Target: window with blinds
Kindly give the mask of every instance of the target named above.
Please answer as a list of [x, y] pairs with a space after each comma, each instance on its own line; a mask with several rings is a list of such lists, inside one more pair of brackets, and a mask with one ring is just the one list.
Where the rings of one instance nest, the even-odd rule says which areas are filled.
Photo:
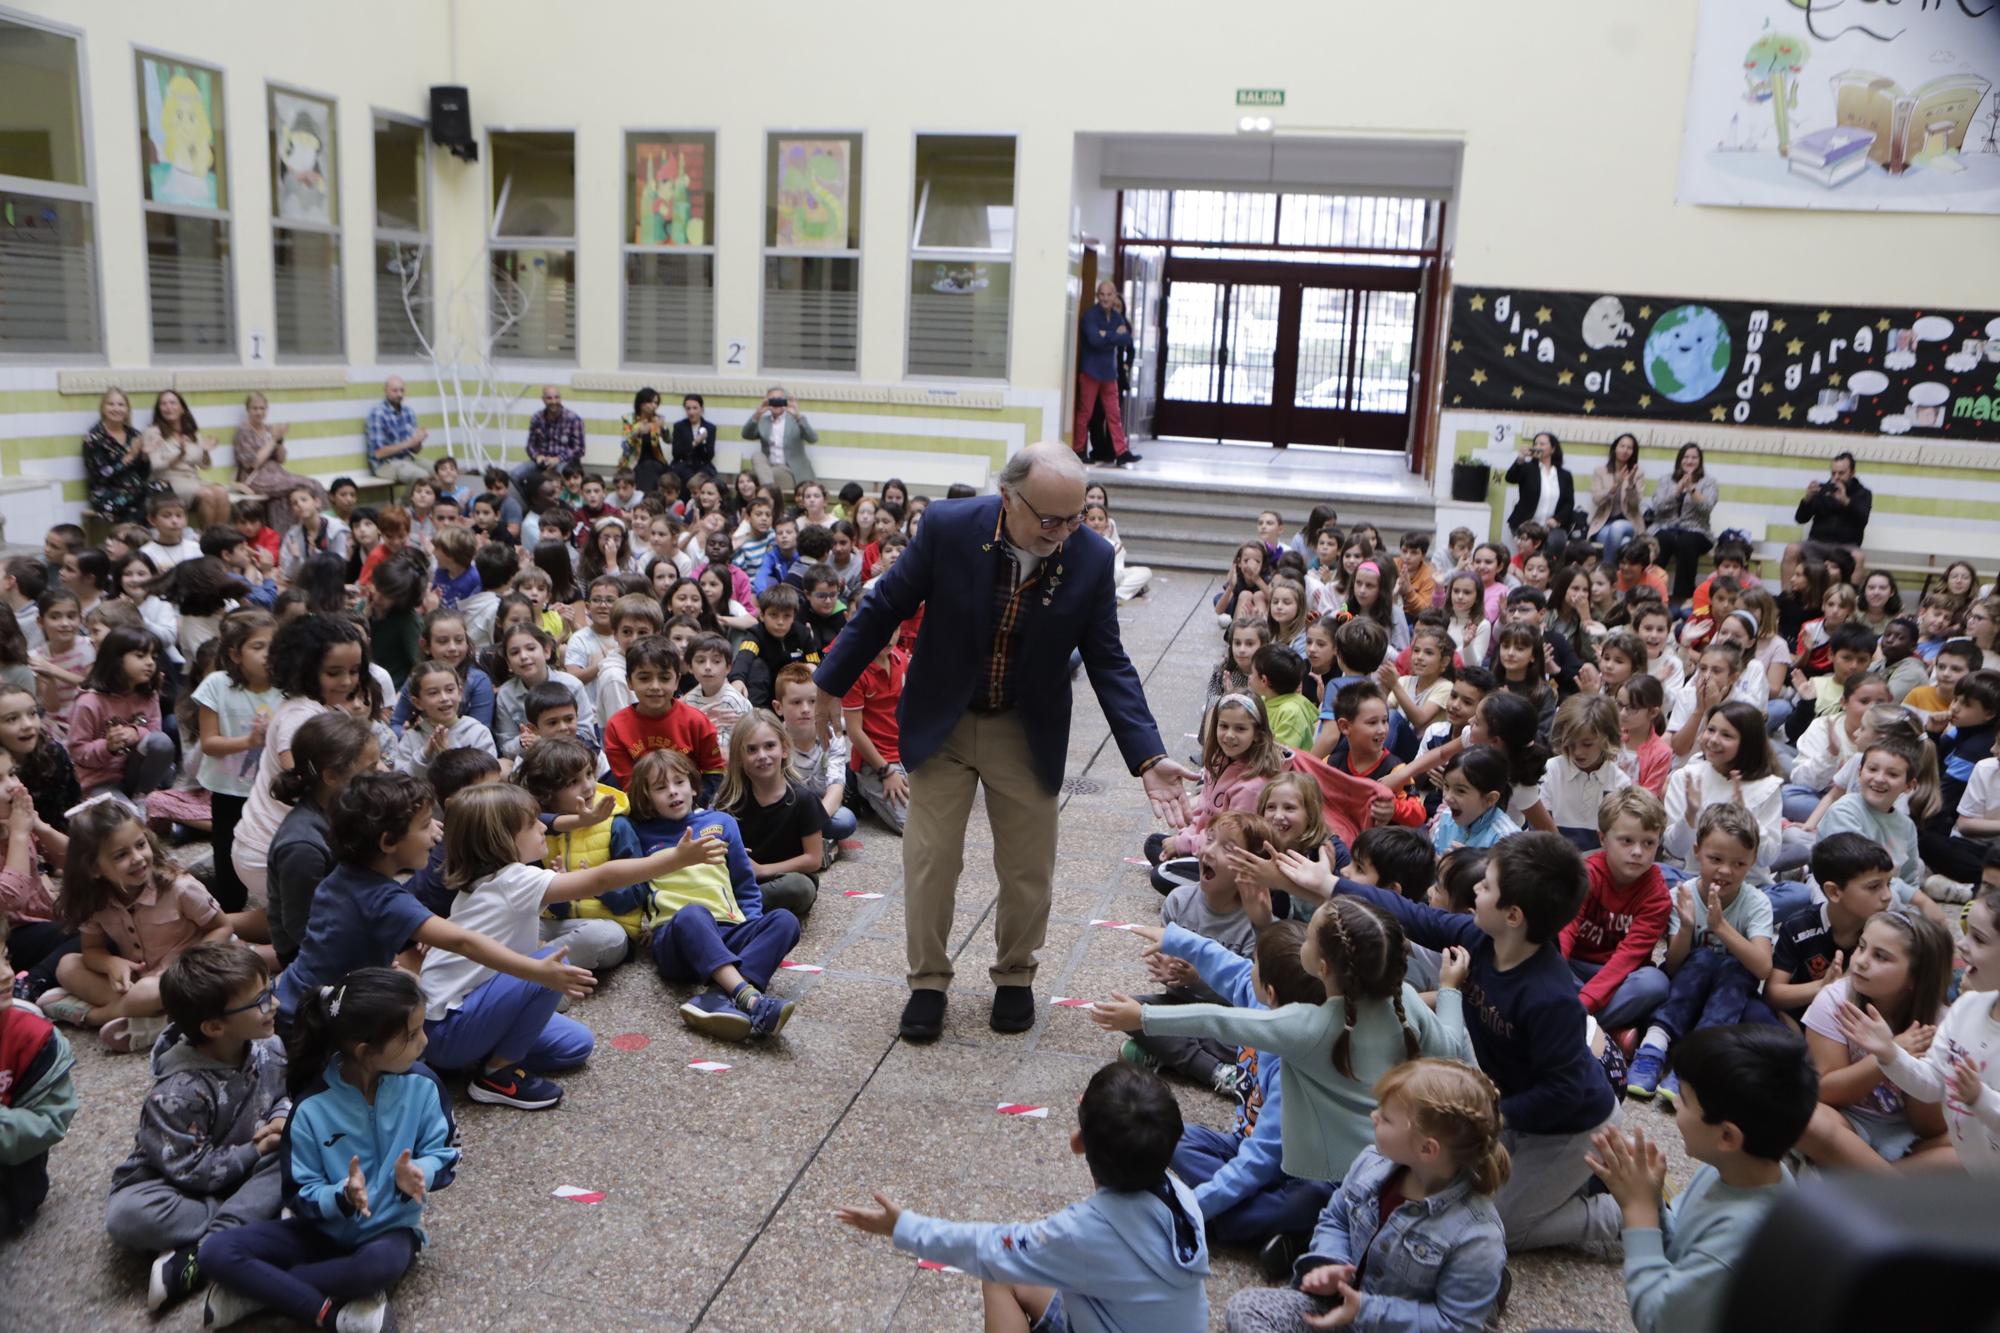
[[377, 114], [373, 123], [375, 178], [374, 260], [375, 320], [378, 358], [421, 358], [432, 329], [431, 258], [428, 245], [426, 136], [423, 124]]
[[765, 368], [841, 373], [858, 369], [861, 161], [862, 139], [859, 134], [787, 132], [767, 136], [764, 273], [760, 361]]
[[905, 371], [909, 375], [964, 379], [1006, 379], [1014, 230], [1015, 140], [1011, 137], [967, 135], [921, 135], [917, 137]]
[[334, 101], [276, 86], [267, 87], [271, 171], [275, 337], [277, 357], [287, 361], [340, 359], [344, 348], [343, 305], [339, 271], [340, 238]]
[[496, 357], [536, 361], [573, 361], [576, 354], [575, 209], [574, 136], [567, 132], [495, 132], [489, 136], [492, 231], [489, 240], [489, 328]]
[[223, 75], [220, 71], [173, 57], [140, 50], [134, 54], [140, 129], [140, 160], [147, 249], [148, 299], [153, 351], [157, 357], [210, 357], [234, 354], [237, 346], [231, 256], [231, 221]]
[[77, 38], [70, 33], [0, 18], [0, 148], [0, 355], [91, 355], [103, 350], [94, 227], [93, 193], [86, 172]]
[[715, 137], [711, 132], [628, 131], [625, 138], [624, 256], [622, 358], [627, 365], [709, 367], [714, 365]]

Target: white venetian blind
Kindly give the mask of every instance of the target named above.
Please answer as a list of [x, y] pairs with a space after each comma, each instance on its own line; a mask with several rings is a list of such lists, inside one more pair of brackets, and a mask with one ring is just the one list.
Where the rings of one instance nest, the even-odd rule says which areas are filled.
[[0, 353], [92, 353], [101, 345], [95, 257], [89, 205], [0, 193]]
[[625, 257], [624, 356], [633, 364], [708, 365], [713, 362], [714, 332], [713, 254], [682, 255], [631, 251]]

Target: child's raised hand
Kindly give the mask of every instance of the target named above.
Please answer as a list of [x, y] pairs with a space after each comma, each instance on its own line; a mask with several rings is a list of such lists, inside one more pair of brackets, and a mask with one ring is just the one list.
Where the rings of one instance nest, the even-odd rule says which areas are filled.
[[1138, 1002], [1123, 994], [1115, 993], [1110, 999], [1097, 1001], [1090, 1008], [1090, 1016], [1099, 1027], [1107, 1031], [1136, 1033], [1142, 1030], [1141, 1008]]
[[434, 730], [426, 746], [426, 750], [433, 758], [441, 754], [449, 747], [450, 739], [450, 727], [440, 725]]
[[1621, 1130], [1614, 1126], [1601, 1129], [1592, 1136], [1593, 1151], [1586, 1155], [1586, 1161], [1622, 1208], [1638, 1203], [1657, 1203], [1665, 1180], [1665, 1159], [1657, 1146], [1648, 1142], [1642, 1128], [1635, 1128], [1629, 1140]]
[[1844, 1038], [1851, 1044], [1884, 1063], [1892, 1058], [1896, 1045], [1895, 1035], [1871, 1004], [1864, 1010], [1849, 1001], [1844, 1001], [1835, 1009], [1835, 1019]]
[[9, 802], [7, 814], [7, 826], [10, 837], [28, 835], [32, 833], [36, 816], [33, 806], [26, 792], [14, 781], [11, 789], [3, 794]]
[[253, 720], [248, 735], [249, 745], [254, 748], [262, 745], [268, 728], [270, 714], [260, 711]]
[[1827, 970], [1820, 979], [1824, 986], [1830, 985], [1844, 975], [1844, 965], [1845, 955], [1837, 950]]
[[359, 1156], [351, 1156], [348, 1174], [342, 1192], [357, 1216], [365, 1219], [371, 1217], [366, 1179], [362, 1171]]
[[1932, 1024], [1914, 1024], [1895, 1036], [1894, 1042], [1905, 1050], [1913, 1057], [1920, 1058], [1926, 1055], [1935, 1036], [1936, 1030]]
[[1295, 849], [1287, 849], [1277, 854], [1275, 864], [1279, 872], [1288, 883], [1314, 897], [1322, 900], [1330, 895], [1334, 887], [1334, 877], [1330, 867]]
[[1732, 802], [1739, 806], [1744, 806], [1743, 777], [1740, 769], [1731, 769], [1728, 775], [1732, 790]]
[[1577, 688], [1579, 693], [1590, 695], [1598, 694], [1601, 690], [1602, 682], [1601, 675], [1596, 665], [1586, 663], [1579, 668], [1577, 675]]
[[1376, 675], [1378, 681], [1386, 692], [1393, 693], [1400, 683], [1400, 679], [1393, 660], [1385, 660], [1377, 670]]
[[1150, 977], [1158, 986], [1168, 989], [1190, 989], [1200, 984], [1200, 976], [1196, 969], [1185, 960], [1165, 954], [1154, 954], [1144, 960]]
[[1682, 928], [1693, 929], [1696, 918], [1694, 900], [1691, 892], [1684, 883], [1675, 887], [1674, 892], [1675, 911]]
[[1979, 1067], [1963, 1052], [1952, 1054], [1949, 1090], [1952, 1099], [1957, 1105], [1968, 1108], [1975, 1106], [1984, 1095], [1985, 1087]]
[[519, 739], [519, 745], [524, 752], [532, 748], [539, 738], [539, 734], [524, 722], [520, 728]]
[[394, 1175], [397, 1191], [421, 1207], [425, 1203], [427, 1190], [422, 1169], [413, 1163], [411, 1150], [406, 1147], [397, 1159], [394, 1170]]
[[1394, 817], [1394, 800], [1389, 797], [1379, 797], [1372, 800], [1369, 807], [1371, 823], [1377, 827], [1387, 827]]
[[1704, 902], [1708, 922], [1711, 928], [1715, 928], [1724, 922], [1724, 908], [1717, 888], [1710, 886], [1707, 891]]
[[1352, 1326], [1359, 1317], [1363, 1296], [1346, 1280], [1337, 1282], [1334, 1293], [1341, 1303], [1333, 1309], [1321, 1314], [1305, 1313], [1302, 1318], [1307, 1327], [1317, 1329], [1328, 1329]]
[[1237, 888], [1239, 899], [1248, 920], [1256, 929], [1261, 930], [1273, 922], [1273, 912], [1270, 889], [1259, 877], [1247, 873], [1238, 875]]
[[1438, 983], [1439, 989], [1461, 989], [1470, 971], [1470, 955], [1468, 949], [1454, 944], [1443, 950]]
[[616, 804], [615, 797], [608, 793], [600, 795], [595, 802], [582, 813], [582, 826], [591, 826], [609, 819], [616, 813]]
[[1791, 673], [1791, 682], [1795, 693], [1802, 698], [1811, 690], [1810, 680], [1802, 670], [1795, 668]]
[[671, 849], [669, 860], [674, 869], [679, 869], [703, 864], [710, 865], [721, 865], [727, 861], [727, 843], [713, 835], [697, 838], [691, 826], [685, 830], [679, 842]]
[[1142, 951], [1142, 955], [1147, 956], [1157, 954], [1164, 937], [1164, 927], [1130, 924], [1126, 928], [1127, 932], [1146, 942], [1146, 946]]
[[1355, 1266], [1344, 1264], [1323, 1264], [1308, 1270], [1298, 1281], [1299, 1290], [1309, 1295], [1331, 1298], [1337, 1291], [1339, 1286], [1354, 1279]]
[[595, 975], [588, 970], [566, 963], [567, 948], [563, 947], [539, 961], [540, 984], [574, 998], [586, 997], [597, 985]]
[[1274, 880], [1279, 880], [1279, 872], [1275, 860], [1276, 852], [1267, 841], [1265, 845], [1266, 855], [1261, 856], [1247, 848], [1232, 843], [1225, 846], [1224, 853], [1232, 870], [1238, 877], [1239, 889], [1245, 881], [1255, 881], [1264, 885], [1268, 891]]
[[1691, 829], [1696, 826], [1701, 806], [1700, 792], [1697, 776], [1692, 772], [1687, 772], [1684, 777], [1684, 820]]
[[885, 1237], [892, 1236], [902, 1210], [880, 1191], [872, 1193], [877, 1207], [843, 1206], [836, 1211], [836, 1218], [844, 1224], [869, 1234]]

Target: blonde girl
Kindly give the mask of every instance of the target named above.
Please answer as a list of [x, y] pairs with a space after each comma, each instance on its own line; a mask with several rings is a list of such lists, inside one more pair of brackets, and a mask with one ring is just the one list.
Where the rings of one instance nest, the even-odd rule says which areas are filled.
[[1540, 783], [1540, 799], [1562, 835], [1584, 852], [1595, 851], [1601, 844], [1597, 826], [1598, 809], [1606, 796], [1632, 784], [1632, 778], [1615, 763], [1623, 742], [1618, 707], [1601, 695], [1576, 695], [1564, 701], [1557, 709], [1550, 736], [1555, 755], [1546, 768]]
[[1302, 582], [1288, 575], [1278, 575], [1269, 582], [1267, 597], [1272, 641], [1291, 648], [1303, 656], [1305, 649], [1305, 631], [1312, 617], [1308, 604], [1307, 590]]
[[[1506, 1265], [1505, 1231], [1493, 1196], [1511, 1177], [1511, 1158], [1501, 1139], [1500, 1097], [1495, 1084], [1477, 1069], [1448, 1059], [1422, 1058], [1399, 1065], [1381, 1077], [1374, 1086], [1373, 1143], [1356, 1157], [1321, 1217], [1309, 1252], [1322, 1262], [1306, 1269], [1291, 1288], [1241, 1290], [1226, 1308], [1229, 1328], [1331, 1327], [1332, 1320], [1354, 1316], [1374, 1326], [1479, 1328], [1499, 1302]], [[1394, 1313], [1370, 1312], [1371, 1301]]]
[[1484, 663], [1490, 644], [1490, 623], [1486, 617], [1483, 590], [1478, 575], [1468, 570], [1458, 570], [1451, 574], [1446, 584], [1445, 606], [1448, 617], [1447, 629], [1462, 662]]
[[1190, 824], [1176, 833], [1148, 835], [1148, 858], [1158, 865], [1169, 858], [1197, 857], [1208, 841], [1208, 826], [1215, 816], [1228, 809], [1254, 813], [1264, 787], [1282, 770], [1283, 751], [1272, 733], [1261, 701], [1245, 692], [1226, 694], [1204, 718], [1202, 733], [1202, 761], [1206, 780], [1202, 791], [1192, 804]]
[[1408, 663], [1412, 675], [1398, 676], [1394, 663], [1386, 660], [1378, 671], [1378, 681], [1419, 736], [1441, 714], [1450, 697], [1452, 683], [1450, 665], [1455, 645], [1446, 631], [1430, 626], [1420, 626], [1410, 638]]
[[1739, 609], [1752, 617], [1750, 657], [1765, 674], [1766, 696], [1773, 706], [1774, 725], [1791, 712], [1788, 705], [1782, 715], [1775, 712], [1785, 690], [1792, 658], [1790, 649], [1780, 631], [1778, 602], [1768, 590], [1760, 586], [1754, 586], [1741, 593]]
[[[1305, 774], [1288, 770], [1273, 777], [1258, 796], [1257, 811], [1269, 826], [1272, 836], [1266, 847], [1227, 846], [1230, 865], [1241, 876], [1249, 876], [1261, 882], [1272, 895], [1276, 915], [1306, 921], [1326, 898], [1337, 868], [1348, 860], [1346, 849], [1326, 823], [1323, 794], [1315, 780]], [[1284, 876], [1278, 862], [1287, 852], [1294, 852], [1324, 869], [1323, 886], [1306, 890]]]
[[494, 740], [501, 756], [518, 757], [533, 731], [526, 718], [526, 700], [529, 690], [552, 680], [568, 691], [576, 706], [576, 730], [579, 739], [594, 751], [597, 747], [597, 723], [589, 691], [573, 674], [550, 667], [556, 647], [545, 631], [532, 624], [513, 626], [505, 631], [499, 644], [508, 675], [496, 694]]
[[783, 723], [767, 709], [757, 709], [737, 721], [732, 731], [723, 780], [714, 807], [736, 818], [766, 910], [783, 908], [802, 919], [811, 909], [818, 890], [818, 873], [823, 865], [827, 818], [822, 804], [791, 777], [792, 749]]
[[1797, 669], [1808, 676], [1824, 675], [1832, 668], [1832, 650], [1830, 640], [1833, 632], [1855, 615], [1859, 604], [1859, 595], [1851, 584], [1841, 583], [1828, 588], [1820, 604], [1821, 616], [1803, 623], [1793, 652]]
[[[218, 669], [204, 677], [192, 695], [198, 708], [199, 763], [196, 780], [209, 792], [214, 842], [219, 848], [231, 848], [260, 762], [269, 720], [283, 701], [269, 671], [269, 653], [275, 630], [275, 618], [260, 610], [242, 610], [223, 619], [218, 642]], [[229, 858], [217, 857], [215, 891], [217, 899], [227, 911], [240, 912], [247, 907], [247, 891]]]
[[149, 1050], [166, 1024], [159, 989], [159, 975], [192, 944], [232, 939], [231, 920], [200, 882], [182, 871], [134, 808], [116, 795], [106, 795], [86, 803], [70, 820], [65, 870], [57, 904], [60, 920], [80, 934], [81, 952], [63, 957], [56, 969], [57, 989], [44, 993], [41, 1006], [52, 1019], [73, 1024], [97, 1026], [105, 1049], [117, 1053]]

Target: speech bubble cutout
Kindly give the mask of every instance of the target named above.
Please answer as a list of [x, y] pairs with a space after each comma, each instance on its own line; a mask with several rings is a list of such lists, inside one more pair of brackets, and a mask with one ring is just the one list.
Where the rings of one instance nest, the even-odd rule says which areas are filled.
[[1939, 341], [1952, 337], [1954, 326], [1950, 319], [1940, 316], [1927, 316], [1915, 320], [1911, 330], [1919, 342]]
[[1811, 424], [1823, 425], [1838, 421], [1840, 414], [1838, 409], [1831, 405], [1814, 405], [1807, 410], [1807, 419]]
[[1989, 338], [2000, 338], [2000, 316], [1996, 316], [1985, 325], [1985, 332]]
[[1882, 433], [1890, 435], [1904, 435], [1911, 429], [1911, 423], [1905, 415], [1899, 414], [1885, 416], [1880, 426]]
[[1923, 382], [1912, 386], [1909, 391], [1909, 400], [1912, 405], [1921, 406], [1939, 406], [1950, 400], [1950, 390], [1944, 385], [1937, 382]]
[[1962, 352], [1947, 357], [1944, 363], [1945, 369], [1956, 374], [1968, 373], [1978, 368], [1981, 358], [1978, 354]]
[[1847, 382], [1848, 388], [1857, 395], [1874, 395], [1882, 392], [1888, 387], [1889, 381], [1885, 374], [1876, 370], [1862, 370], [1850, 376]]
[[1883, 363], [1888, 370], [1905, 370], [1914, 367], [1916, 358], [1914, 352], [1907, 350], [1896, 350], [1888, 353], [1884, 356]]

